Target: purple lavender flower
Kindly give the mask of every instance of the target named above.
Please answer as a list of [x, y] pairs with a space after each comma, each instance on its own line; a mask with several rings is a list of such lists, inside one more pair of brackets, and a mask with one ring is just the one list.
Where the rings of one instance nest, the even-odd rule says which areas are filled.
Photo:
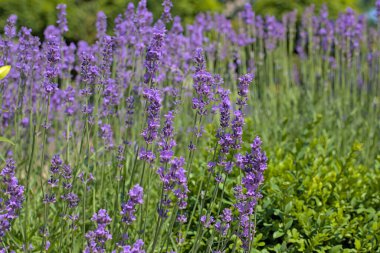
[[[186, 170], [183, 167], [185, 163], [184, 158], [180, 158], [174, 158], [169, 162], [170, 166], [169, 170], [165, 172], [165, 168], [161, 167], [157, 170], [158, 175], [159, 175], [162, 182], [164, 191], [168, 194], [172, 192], [176, 198], [176, 201], [178, 205], [179, 209], [185, 209], [187, 205], [187, 193], [189, 192], [187, 184]], [[170, 204], [167, 198], [163, 198], [165, 203]], [[162, 211], [164, 210], [159, 210], [159, 213], [166, 213]]]
[[127, 127], [131, 127], [133, 124], [134, 106], [134, 104], [135, 100], [133, 96], [130, 96], [126, 98], [126, 110], [127, 108], [126, 114], [126, 118], [125, 122], [127, 126]]
[[201, 48], [197, 48], [195, 51], [194, 55], [193, 60], [195, 64], [195, 72], [198, 72], [206, 70], [205, 64], [206, 64], [204, 57], [203, 50]]
[[102, 81], [105, 82], [110, 77], [111, 73], [111, 69], [113, 56], [114, 50], [114, 38], [110, 36], [107, 35], [103, 37], [102, 50], [102, 57], [100, 65], [100, 69], [102, 70]]
[[100, 11], [99, 13], [98, 11], [96, 24], [97, 32], [97, 38], [101, 41], [106, 34], [107, 28], [107, 17], [104, 12]]
[[62, 51], [62, 55], [63, 53], [64, 57], [61, 63], [61, 71], [60, 75], [62, 78], [66, 78], [71, 79], [72, 77], [71, 73], [74, 68], [74, 66], [76, 62], [76, 57], [75, 53], [76, 49], [76, 45], [74, 43], [70, 43], [70, 45], [68, 46], [64, 45]]
[[209, 228], [214, 222], [215, 221], [214, 217], [210, 215], [211, 216], [202, 215], [204, 216], [201, 216], [200, 220], [203, 225], [205, 228]]
[[265, 38], [265, 45], [266, 49], [270, 52], [274, 50], [275, 49], [277, 45], [277, 41], [281, 39], [284, 39], [284, 34], [285, 34], [283, 25], [279, 22], [278, 22], [274, 16], [267, 16], [266, 18], [265, 25], [266, 29]]
[[245, 74], [239, 78], [238, 89], [238, 94], [240, 97], [237, 101], [237, 103], [240, 107], [241, 108], [247, 104], [247, 99], [249, 91], [249, 85], [251, 84], [254, 77], [252, 74]]
[[173, 4], [171, 0], [164, 0], [162, 4], [163, 8], [164, 6], [164, 11], [163, 11], [161, 19], [165, 22], [163, 23], [167, 23], [171, 21], [172, 21], [171, 11], [170, 13], [172, 6], [173, 8]]
[[232, 143], [232, 148], [236, 149], [240, 149], [242, 140], [243, 128], [244, 122], [244, 118], [243, 114], [240, 110], [236, 110], [234, 113], [235, 116], [231, 124], [232, 124], [231, 129], [232, 127], [232, 134], [231, 136], [233, 144]]
[[[239, 213], [239, 222], [241, 229], [239, 236], [243, 243], [243, 248], [247, 249], [254, 233], [254, 225], [251, 220], [251, 216], [254, 212], [255, 207], [258, 199], [262, 197], [261, 193], [259, 191], [259, 187], [264, 181], [263, 173], [267, 167], [267, 158], [265, 154], [261, 149], [262, 142], [257, 136], [251, 145], [251, 152], [244, 155], [238, 154], [236, 157], [236, 164], [244, 173], [240, 186], [235, 187], [235, 195], [237, 202], [235, 205]], [[244, 186], [245, 191], [242, 190]]]
[[71, 116], [75, 113], [76, 108], [75, 105], [74, 106], [76, 92], [74, 88], [70, 86], [68, 86], [64, 92], [65, 107], [65, 111], [66, 115]]
[[62, 166], [61, 175], [62, 177], [67, 180], [72, 178], [72, 172], [73, 174], [71, 167], [69, 165], [65, 164]]
[[[329, 52], [330, 49], [332, 45], [334, 37], [334, 27], [333, 22], [328, 19], [328, 9], [326, 5], [325, 4], [321, 7], [320, 14], [320, 27], [318, 31], [317, 30], [318, 35], [321, 37], [321, 45], [324, 51]], [[328, 59], [328, 56], [326, 56], [326, 59]]]
[[255, 23], [255, 14], [252, 9], [252, 7], [250, 3], [246, 3], [244, 7], [244, 9], [241, 14], [241, 16], [245, 24], [250, 25], [254, 25]]
[[141, 149], [138, 156], [139, 160], [142, 160], [147, 162], [148, 163], [153, 163], [156, 157], [152, 151], [146, 150], [143, 148], [141, 148]]
[[84, 82], [87, 84], [94, 84], [99, 74], [99, 70], [97, 66], [96, 65], [96, 60], [92, 53], [88, 52], [83, 52], [80, 56], [81, 65], [80, 72], [83, 83]]
[[24, 200], [24, 187], [18, 184], [18, 180], [15, 176], [15, 170], [16, 168], [14, 160], [8, 159], [6, 162], [6, 165], [2, 170], [0, 174], [1, 182], [3, 190], [1, 195], [0, 210], [0, 242], [4, 236], [6, 232], [10, 230], [12, 221], [18, 217], [18, 211], [22, 208], [22, 204]]
[[129, 198], [127, 202], [122, 204], [121, 208], [122, 208], [121, 212], [120, 213], [122, 216], [122, 221], [126, 223], [128, 225], [132, 224], [132, 222], [136, 220], [135, 211], [136, 213], [136, 206], [139, 205], [143, 204], [143, 188], [137, 184], [129, 191]]
[[60, 197], [67, 202], [69, 208], [73, 208], [77, 206], [79, 202], [79, 198], [75, 193], [72, 192], [65, 194]]
[[146, 88], [143, 93], [143, 97], [147, 100], [147, 103], [149, 100], [149, 104], [146, 110], [147, 114], [147, 126], [143, 131], [141, 135], [142, 135], [147, 144], [150, 144], [156, 139], [158, 131], [160, 124], [160, 120], [159, 116], [160, 112], [162, 99], [159, 90]]
[[8, 40], [9, 40], [13, 39], [16, 35], [16, 28], [17, 16], [15, 15], [10, 15], [4, 28], [4, 33]]
[[187, 216], [183, 214], [179, 215], [178, 214], [177, 221], [182, 224], [183, 224], [187, 222]]
[[62, 160], [58, 154], [54, 155], [51, 161], [50, 171], [53, 175], [58, 174], [59, 174], [62, 164], [63, 166], [63, 162]]
[[165, 116], [165, 122], [161, 132], [161, 139], [158, 143], [158, 144], [160, 148], [160, 162], [163, 163], [167, 163], [172, 158], [173, 154], [174, 153], [172, 149], [176, 144], [175, 140], [173, 139], [174, 133], [173, 121], [174, 117], [174, 113], [173, 111], [169, 111]]
[[58, 14], [57, 24], [62, 34], [68, 31], [67, 21], [66, 16], [67, 15], [66, 10], [66, 5], [64, 4], [61, 4], [57, 5], [56, 9], [59, 11]]
[[140, 239], [138, 239], [134, 244], [133, 246], [127, 245], [122, 247], [120, 253], [145, 253], [145, 250], [143, 248], [144, 242]]
[[379, 21], [380, 19], [380, 0], [377, 0], [375, 6], [376, 6], [377, 18]]
[[17, 61], [16, 68], [26, 76], [29, 76], [32, 69], [32, 67], [36, 60], [39, 49], [40, 44], [39, 39], [40, 38], [32, 36], [32, 30], [24, 27], [22, 27], [19, 33], [19, 43], [17, 49]]
[[105, 85], [103, 92], [103, 107], [105, 116], [114, 114], [114, 107], [118, 105], [119, 105], [119, 103], [120, 97], [118, 88], [116, 83], [114, 79], [109, 78], [106, 82]]
[[28, 127], [30, 122], [29, 123], [29, 118], [28, 117], [24, 117], [21, 121], [21, 125], [25, 128], [27, 128]]
[[[46, 68], [45, 71], [45, 78], [44, 83], [45, 93], [48, 95], [53, 95], [58, 88], [57, 89], [58, 84], [57, 83], [56, 84], [54, 79], [58, 76], [59, 72], [59, 64], [61, 59], [60, 44], [59, 38], [49, 33], [47, 33], [45, 47], [45, 55], [47, 62]], [[53, 29], [55, 28], [50, 28]]]
[[193, 85], [196, 95], [193, 99], [193, 107], [197, 112], [198, 114], [203, 115], [207, 115], [207, 107], [210, 103], [210, 102], [214, 100], [214, 90], [215, 80], [213, 75], [205, 70], [204, 62], [205, 63], [203, 54], [201, 49], [197, 49], [194, 57], [194, 61], [196, 65], [195, 68], [196, 72], [193, 76]]
[[53, 193], [47, 193], [44, 195], [43, 202], [43, 203], [48, 204], [52, 204], [56, 202], [56, 195]]
[[104, 141], [106, 148], [109, 149], [114, 147], [113, 138], [113, 132], [111, 126], [112, 125], [106, 124], [102, 124], [100, 128], [101, 136], [101, 137]]
[[147, 49], [146, 57], [145, 60], [144, 65], [146, 69], [146, 72], [144, 76], [144, 81], [146, 84], [150, 82], [154, 81], [155, 76], [158, 69], [158, 66], [162, 56], [162, 49], [166, 31], [164, 25], [158, 22], [155, 26], [153, 32], [153, 37], [149, 46]]
[[112, 235], [111, 234], [106, 228], [106, 226], [110, 224], [112, 220], [108, 215], [107, 211], [105, 209], [101, 209], [96, 213], [94, 214], [91, 220], [97, 224], [97, 228], [93, 231], [89, 231], [85, 236], [87, 240], [87, 245], [83, 252], [86, 253], [98, 252], [101, 253], [105, 252], [105, 244], [107, 241], [112, 239]]
[[230, 91], [227, 89], [220, 88], [218, 91], [219, 96], [221, 97], [221, 101], [219, 106], [220, 116], [220, 127], [222, 128], [226, 128], [229, 126], [230, 122], [230, 116], [231, 102], [229, 97]]

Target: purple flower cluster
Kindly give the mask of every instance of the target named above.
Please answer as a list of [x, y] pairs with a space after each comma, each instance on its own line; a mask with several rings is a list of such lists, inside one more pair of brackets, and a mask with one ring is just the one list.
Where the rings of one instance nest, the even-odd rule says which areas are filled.
[[268, 51], [268, 52], [272, 52], [277, 46], [278, 41], [280, 41], [284, 40], [285, 36], [285, 30], [283, 24], [277, 21], [275, 17], [271, 16], [267, 16], [265, 20], [265, 27], [266, 31], [264, 37], [265, 35], [265, 46]]
[[169, 111], [165, 116], [165, 122], [161, 132], [161, 138], [158, 144], [160, 148], [160, 162], [164, 164], [170, 161], [173, 156], [173, 148], [176, 144], [175, 140], [173, 139], [174, 133], [173, 121], [174, 117], [174, 113], [173, 111]]
[[[134, 246], [127, 245], [122, 247], [122, 249], [118, 252], [123, 253], [145, 253], [145, 250], [143, 248], [144, 244], [143, 240], [139, 239], [132, 245]], [[117, 252], [115, 251], [114, 251], [115, 253]]]
[[0, 242], [4, 236], [5, 236], [6, 232], [10, 230], [12, 221], [18, 217], [18, 211], [22, 208], [22, 204], [24, 200], [24, 186], [20, 185], [17, 178], [15, 176], [15, 170], [16, 168], [14, 160], [8, 159], [6, 162], [6, 165], [2, 170], [0, 174], [1, 178], [1, 186], [0, 209]]
[[156, 75], [157, 69], [158, 71], [158, 66], [162, 56], [162, 49], [166, 31], [165, 28], [164, 24], [160, 23], [157, 23], [155, 27], [153, 29], [153, 37], [149, 46], [147, 50], [146, 56], [144, 64], [146, 71], [144, 78], [144, 82], [147, 84], [155, 81], [154, 79]]
[[214, 225], [215, 228], [217, 232], [221, 234], [222, 236], [226, 236], [231, 225], [232, 219], [233, 221], [232, 213], [231, 209], [227, 208], [225, 208], [219, 218], [221, 219], [217, 221], [216, 221]]
[[130, 96], [126, 98], [126, 107], [127, 109], [126, 114], [126, 118], [125, 122], [127, 126], [127, 127], [131, 127], [133, 124], [133, 117], [135, 110], [135, 105], [134, 107], [135, 99], [133, 96]]
[[83, 52], [80, 56], [80, 60], [81, 64], [80, 69], [80, 75], [83, 82], [90, 85], [95, 83], [99, 74], [99, 70], [97, 66], [96, 65], [96, 59], [91, 52]]
[[[112, 36], [107, 35], [107, 16], [102, 12], [97, 13], [97, 40], [93, 45], [83, 41], [68, 44], [63, 37], [68, 30], [66, 4], [57, 5], [57, 25], [46, 27], [42, 44], [30, 29], [23, 28], [17, 33], [15, 16], [10, 17], [5, 28], [5, 36], [0, 37], [1, 63], [13, 65], [12, 71], [2, 83], [1, 90], [0, 132], [24, 138], [37, 147], [43, 144], [44, 150], [35, 153], [31, 160], [33, 166], [39, 158], [43, 167], [47, 166], [43, 154], [52, 155], [63, 147], [66, 152], [64, 161], [58, 154], [52, 157], [43, 198], [47, 218], [38, 211], [38, 215], [44, 219], [46, 224], [43, 228], [44, 243], [41, 247], [53, 252], [58, 229], [52, 220], [53, 215], [59, 215], [68, 221], [70, 230], [83, 225], [79, 233], [86, 236], [87, 244], [84, 252], [145, 252], [143, 240], [138, 240], [132, 225], [137, 219], [137, 211], [144, 202], [144, 189], [146, 193], [146, 204], [141, 207], [142, 212], [157, 215], [150, 197], [157, 196], [156, 188], [147, 184], [147, 180], [141, 180], [141, 185], [134, 185], [134, 180], [140, 176], [140, 159], [158, 173], [149, 175], [153, 183], [159, 178], [162, 184], [162, 198], [157, 200], [158, 226], [158, 244], [162, 235], [162, 226], [170, 216], [174, 225], [168, 236], [175, 235], [178, 244], [182, 244], [187, 238], [179, 227], [189, 221], [191, 229], [192, 217], [188, 217], [187, 211], [189, 195], [188, 176], [199, 176], [191, 173], [192, 168], [201, 164], [196, 148], [203, 154], [206, 149], [203, 145], [207, 140], [198, 140], [201, 135], [217, 130], [217, 143], [212, 143], [215, 154], [213, 159], [208, 164], [209, 171], [218, 183], [215, 187], [219, 200], [221, 183], [232, 181], [232, 169], [235, 165], [233, 156], [241, 150], [244, 121], [244, 111], [254, 75], [249, 74], [242, 76], [236, 81], [247, 61], [252, 61], [247, 69], [254, 74], [256, 60], [262, 61], [261, 55], [247, 58], [242, 53], [253, 49], [255, 40], [261, 40], [263, 54], [273, 52], [284, 38], [284, 26], [273, 17], [263, 19], [255, 14], [248, 3], [237, 18], [242, 19], [242, 26], [236, 29], [228, 18], [220, 14], [203, 13], [196, 17], [193, 25], [182, 27], [180, 17], [171, 16], [172, 1], [164, 0], [162, 18], [156, 21], [147, 8], [147, 0], [142, 0], [136, 7], [130, 2], [125, 12], [116, 17]], [[238, 200], [236, 205], [241, 222], [242, 231], [251, 226], [246, 220], [253, 213], [246, 208], [259, 198], [258, 186], [262, 181], [262, 172], [266, 159], [256, 141], [250, 154], [238, 155], [236, 164], [244, 175], [240, 188], [236, 187]], [[7, 231], [21, 206], [23, 189], [13, 178], [12, 163], [8, 162], [2, 174], [6, 188], [3, 192], [5, 196], [0, 202], [3, 217], [1, 221], [2, 231]], [[188, 142], [188, 135], [176, 136], [174, 129], [175, 113], [186, 112], [186, 103], [190, 103], [196, 115], [189, 148], [191, 152], [185, 170], [185, 159], [176, 154], [176, 141]], [[219, 237], [227, 237], [232, 225], [232, 209], [219, 207], [224, 213], [213, 213], [214, 208], [199, 220], [207, 229], [215, 229]], [[97, 203], [112, 204], [120, 207], [120, 212], [112, 212], [112, 219], [103, 208], [91, 217], [97, 228], [89, 231], [86, 220], [91, 204], [96, 208]], [[93, 189], [89, 186], [107, 185], [111, 179], [116, 179], [115, 188], [124, 190], [122, 194], [116, 194], [109, 199], [113, 188]], [[40, 143], [43, 138], [29, 139], [39, 135], [40, 126], [34, 126], [46, 117], [47, 121], [43, 125], [47, 143]], [[115, 221], [112, 231], [114, 239], [124, 238], [115, 245], [107, 245], [112, 238], [107, 226], [111, 224], [111, 219]], [[221, 114], [217, 129], [211, 127], [217, 114]], [[141, 235], [148, 239], [151, 228], [146, 228]], [[133, 185], [125, 200], [125, 185]], [[69, 166], [73, 162], [84, 170], [77, 171]], [[325, 28], [328, 21], [320, 21], [320, 29]], [[70, 240], [69, 236], [62, 236], [63, 245]], [[230, 95], [238, 97], [236, 105], [232, 102]], [[11, 195], [17, 197], [19, 202], [7, 199]], [[134, 139], [142, 127], [141, 138]], [[202, 197], [209, 198], [208, 193], [201, 191]], [[186, 85], [192, 77], [193, 87]], [[207, 66], [220, 75], [209, 72]], [[76, 146], [76, 138], [80, 139], [80, 146]], [[99, 141], [105, 148], [98, 149]], [[135, 175], [130, 175], [130, 164]], [[46, 98], [50, 101], [45, 110]], [[186, 125], [179, 130], [186, 132]], [[16, 152], [17, 157], [25, 152]], [[13, 213], [6, 208], [14, 208]], [[105, 167], [111, 170], [98, 170]]]
[[64, 94], [65, 108], [65, 112], [67, 116], [73, 116], [77, 109], [75, 103], [76, 90], [72, 87], [70, 86], [69, 85], [63, 93]]
[[64, 4], [60, 4], [56, 7], [59, 12], [58, 11], [58, 15], [57, 24], [62, 34], [68, 31], [67, 21], [66, 16], [67, 15], [66, 10], [66, 5]]
[[209, 216], [203, 215], [202, 217], [201, 215], [200, 221], [205, 228], [207, 228], [211, 227], [211, 226], [215, 221], [214, 217], [210, 215]]
[[143, 131], [141, 135], [142, 135], [144, 139], [147, 144], [152, 144], [153, 142], [157, 137], [158, 130], [160, 126], [160, 113], [162, 98], [159, 90], [146, 88], [143, 93], [143, 97], [147, 100], [148, 105], [146, 110], [147, 116], [147, 126]]
[[8, 40], [9, 40], [13, 39], [16, 35], [16, 28], [17, 16], [15, 15], [11, 15], [7, 20], [7, 22], [4, 28], [4, 33]]
[[61, 199], [65, 201], [69, 208], [74, 208], [78, 206], [79, 200], [79, 196], [72, 191], [72, 184], [73, 172], [70, 166], [64, 163], [59, 155], [54, 155], [51, 161], [50, 170], [50, 177], [48, 180], [48, 184], [50, 188], [45, 195], [42, 202], [51, 204], [57, 202], [55, 190], [53, 189], [59, 186], [59, 182], [62, 181], [61, 185], [62, 187], [62, 192]]
[[83, 252], [86, 253], [101, 253], [106, 252], [105, 247], [105, 243], [113, 238], [112, 237], [111, 233], [106, 229], [106, 226], [110, 224], [112, 220], [105, 209], [100, 209], [99, 211], [92, 216], [91, 220], [97, 224], [97, 228], [93, 231], [89, 231], [85, 236], [87, 240], [87, 245]]
[[207, 107], [210, 103], [210, 102], [214, 100], [214, 89], [215, 81], [214, 76], [210, 73], [206, 71], [205, 66], [205, 62], [202, 49], [197, 49], [194, 56], [194, 61], [196, 65], [195, 68], [195, 72], [193, 76], [193, 87], [196, 94], [192, 101], [193, 101], [193, 109], [196, 110], [199, 115], [207, 115]]
[[102, 124], [100, 128], [101, 136], [101, 138], [104, 140], [105, 146], [108, 150], [109, 149], [114, 147], [113, 138], [113, 133], [111, 125], [107, 124]]
[[145, 148], [141, 148], [139, 153], [138, 156], [139, 160], [145, 161], [145, 162], [149, 163], [153, 163], [156, 158], [155, 154], [152, 151], [144, 149]]
[[103, 38], [101, 46], [101, 55], [102, 57], [100, 63], [100, 68], [102, 72], [102, 83], [104, 84], [109, 81], [109, 80], [111, 73], [111, 66], [113, 62], [113, 54], [115, 49], [114, 46], [115, 46], [114, 39], [113, 37], [107, 35], [103, 37]]
[[251, 145], [251, 152], [247, 153], [244, 155], [238, 154], [236, 157], [236, 165], [241, 169], [244, 174], [240, 185], [235, 187], [235, 195], [237, 202], [235, 205], [239, 213], [239, 222], [241, 229], [239, 236], [243, 243], [243, 247], [247, 249], [254, 233], [254, 225], [252, 221], [252, 216], [258, 199], [262, 197], [261, 193], [259, 191], [259, 187], [264, 181], [263, 173], [267, 167], [267, 158], [265, 153], [261, 149], [261, 145], [262, 143], [259, 137], [256, 137]]
[[239, 78], [238, 89], [238, 94], [240, 97], [237, 101], [237, 103], [240, 107], [241, 108], [247, 104], [248, 95], [249, 91], [249, 85], [251, 84], [254, 77], [252, 74], [247, 74], [245, 75], [244, 75]]
[[59, 76], [61, 57], [61, 52], [60, 43], [61, 45], [60, 37], [60, 33], [55, 26], [49, 26], [45, 31], [45, 40], [44, 47], [46, 62], [44, 85], [45, 93], [50, 96], [54, 94], [58, 89], [58, 85], [55, 79]]
[[[162, 201], [163, 206], [167, 207], [170, 206], [171, 202], [169, 194], [171, 193], [175, 196], [176, 200], [176, 204], [178, 205], [179, 209], [185, 209], [187, 206], [187, 195], [189, 191], [187, 184], [186, 170], [183, 168], [185, 161], [183, 157], [177, 158], [172, 159], [169, 163], [171, 167], [166, 171], [164, 167], [160, 167], [157, 171], [163, 184], [163, 188], [165, 195]], [[158, 210], [160, 215], [165, 218], [167, 210]]]
[[172, 22], [171, 9], [173, 6], [173, 4], [171, 0], [164, 0], [162, 4], [163, 8], [164, 8], [161, 19], [166, 23], [170, 22], [171, 20]]
[[228, 128], [230, 123], [230, 118], [231, 102], [229, 97], [230, 91], [231, 90], [220, 88], [219, 87], [218, 93], [221, 99], [219, 107], [220, 115], [220, 127], [223, 129]]
[[232, 132], [231, 136], [232, 142], [232, 143], [231, 147], [235, 149], [240, 149], [241, 145], [243, 132], [244, 120], [244, 116], [242, 112], [243, 111], [237, 110], [234, 113], [234, 117], [231, 124]]
[[48, 184], [50, 187], [46, 193], [43, 199], [43, 203], [55, 203], [57, 199], [56, 198], [56, 190], [53, 189], [59, 187], [59, 182], [62, 181], [61, 185], [62, 187], [62, 192], [61, 199], [65, 201], [69, 208], [73, 208], [77, 206], [79, 202], [79, 196], [72, 191], [72, 183], [73, 173], [72, 168], [68, 165], [63, 163], [62, 158], [58, 155], [54, 155], [51, 161], [50, 171], [50, 177], [48, 180]]
[[137, 184], [129, 191], [129, 198], [127, 202], [122, 204], [121, 209], [122, 209], [120, 213], [122, 216], [122, 221], [128, 225], [132, 224], [136, 219], [135, 213], [136, 211], [136, 206], [139, 205], [143, 204], [143, 196], [144, 196], [143, 192], [143, 188]]
[[104, 12], [100, 11], [97, 15], [96, 25], [97, 31], [97, 38], [101, 41], [106, 34], [107, 30], [107, 17]]
[[352, 9], [348, 8], [346, 12], [339, 15], [338, 19], [336, 20], [335, 27], [335, 45], [343, 49], [349, 62], [351, 61], [352, 54], [359, 48], [360, 43], [363, 38], [364, 20], [363, 16], [357, 16]]
[[114, 114], [115, 107], [119, 105], [120, 97], [118, 87], [115, 80], [110, 78], [109, 78], [106, 83], [103, 92], [103, 106], [104, 114], [105, 116]]

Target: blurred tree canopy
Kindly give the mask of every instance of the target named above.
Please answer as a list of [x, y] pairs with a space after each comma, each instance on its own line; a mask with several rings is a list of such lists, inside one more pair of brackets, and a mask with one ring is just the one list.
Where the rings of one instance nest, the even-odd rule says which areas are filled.
[[313, 4], [317, 10], [324, 4], [326, 4], [329, 10], [330, 17], [337, 17], [338, 13], [343, 11], [349, 7], [359, 12], [359, 6], [360, 1], [356, 0], [257, 0], [252, 2], [253, 7], [257, 13], [264, 14], [269, 14], [277, 16], [281, 16], [282, 13], [297, 10], [299, 14], [302, 13], [305, 8]]
[[[65, 36], [70, 41], [86, 40], [93, 41], [96, 33], [95, 25], [96, 17], [96, 13], [101, 10], [107, 14], [110, 31], [112, 33], [113, 20], [119, 14], [124, 12], [130, 0], [0, 0], [0, 28], [5, 25], [7, 17], [11, 14], [16, 14], [18, 17], [18, 25], [32, 28], [34, 33], [42, 38], [44, 29], [49, 25], [55, 24], [57, 12], [56, 5], [60, 3], [65, 3], [67, 7], [68, 22], [70, 31]], [[184, 23], [191, 22], [197, 13], [206, 11], [215, 12], [224, 12], [226, 1], [236, 5], [236, 10], [242, 7], [242, 2], [251, 2], [255, 12], [264, 15], [270, 14], [279, 16], [283, 13], [297, 9], [298, 13], [302, 13], [303, 8], [315, 3], [317, 10], [325, 2], [329, 8], [332, 18], [336, 16], [338, 12], [350, 7], [356, 10], [364, 9], [369, 6], [373, 5], [375, 0], [238, 0], [172, 0], [174, 5], [173, 10], [173, 15], [180, 15]], [[161, 17], [162, 9], [162, 0], [147, 0], [149, 10], [153, 11], [155, 18]], [[138, 0], [132, 0], [137, 5]]]

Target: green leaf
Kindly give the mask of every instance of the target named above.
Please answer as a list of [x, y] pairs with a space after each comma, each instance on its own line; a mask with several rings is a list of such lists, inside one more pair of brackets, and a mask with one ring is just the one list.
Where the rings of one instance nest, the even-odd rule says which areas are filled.
[[292, 203], [293, 204], [291, 200], [285, 207], [285, 214], [287, 214], [291, 211], [292, 207]]
[[342, 245], [337, 245], [335, 246], [329, 250], [329, 253], [338, 253], [342, 251]]
[[277, 231], [273, 234], [273, 238], [275, 239], [283, 236], [284, 234], [284, 232], [282, 231]]
[[12, 145], [15, 145], [12, 141], [4, 137], [0, 136], [0, 142], [4, 142], [8, 143]]
[[355, 240], [355, 244], [354, 242], [355, 246], [355, 249], [360, 250], [361, 248], [361, 244], [360, 240], [356, 239]]
[[293, 223], [293, 219], [292, 219], [288, 221], [285, 225], [284, 229], [287, 230], [291, 227]]

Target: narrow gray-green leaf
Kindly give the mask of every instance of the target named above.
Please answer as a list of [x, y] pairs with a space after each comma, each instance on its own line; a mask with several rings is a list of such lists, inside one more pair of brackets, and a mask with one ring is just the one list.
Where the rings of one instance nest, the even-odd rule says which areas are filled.
[[4, 137], [0, 136], [0, 142], [5, 142], [10, 144], [15, 145], [12, 141]]

